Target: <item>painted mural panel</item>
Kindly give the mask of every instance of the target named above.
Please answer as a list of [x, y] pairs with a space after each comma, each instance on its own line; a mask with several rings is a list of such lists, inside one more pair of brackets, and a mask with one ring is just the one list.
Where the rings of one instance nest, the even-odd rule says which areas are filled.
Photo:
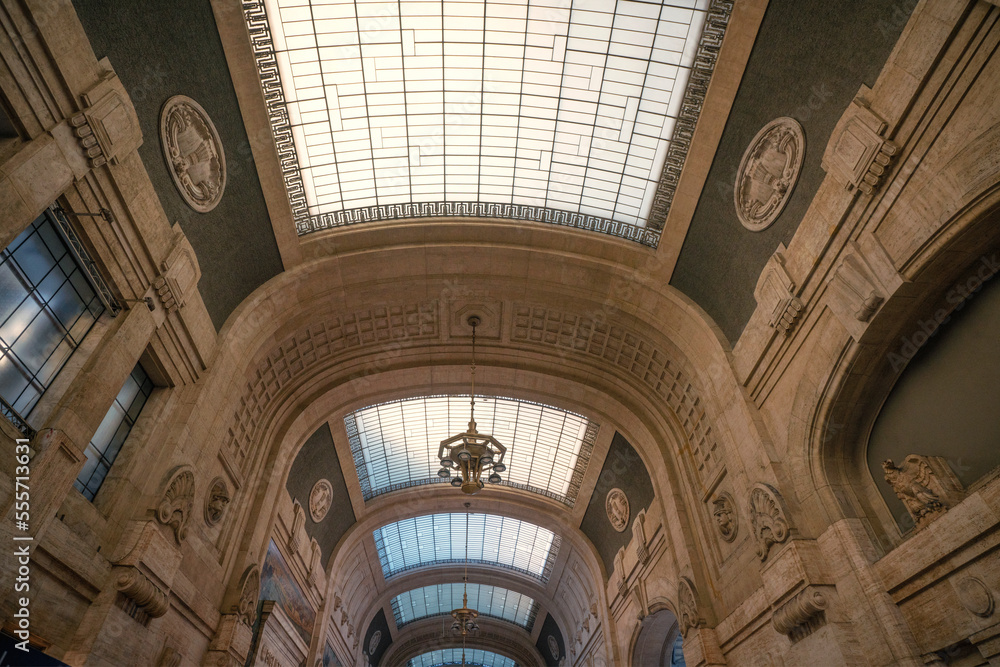
[[330, 644], [326, 643], [324, 647], [322, 662], [323, 667], [343, 667], [342, 663], [339, 660]]
[[261, 600], [274, 600], [283, 610], [306, 644], [310, 644], [312, 630], [315, 624], [315, 612], [309, 603], [273, 540], [269, 544], [264, 566], [261, 573]]

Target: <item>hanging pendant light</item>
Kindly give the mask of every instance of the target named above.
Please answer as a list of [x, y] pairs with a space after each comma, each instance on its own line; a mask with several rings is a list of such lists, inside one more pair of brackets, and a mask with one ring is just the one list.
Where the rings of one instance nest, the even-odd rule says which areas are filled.
[[455, 619], [452, 625], [452, 631], [461, 634], [463, 641], [463, 666], [464, 662], [465, 639], [467, 635], [480, 630], [476, 621], [479, 611], [469, 608], [467, 594], [468, 572], [468, 512], [470, 507], [470, 503], [463, 503], [466, 509], [465, 548], [465, 572], [463, 578], [463, 606], [451, 612], [452, 617]]
[[467, 431], [451, 437], [441, 442], [439, 452], [442, 467], [437, 474], [442, 478], [450, 478], [453, 468], [458, 475], [451, 481], [452, 486], [460, 487], [464, 493], [471, 495], [478, 493], [484, 486], [483, 475], [488, 474], [487, 481], [495, 485], [503, 480], [499, 475], [507, 469], [503, 461], [507, 449], [491, 435], [478, 433], [474, 417], [475, 399], [475, 340], [476, 328], [481, 322], [478, 316], [473, 315], [468, 318], [468, 323], [472, 328], [472, 360], [471, 373], [472, 383], [470, 421]]

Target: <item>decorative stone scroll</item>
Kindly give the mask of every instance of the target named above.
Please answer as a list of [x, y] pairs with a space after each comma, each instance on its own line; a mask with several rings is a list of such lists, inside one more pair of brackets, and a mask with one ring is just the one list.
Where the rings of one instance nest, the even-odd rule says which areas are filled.
[[256, 621], [257, 605], [260, 594], [260, 569], [255, 563], [246, 569], [240, 581], [240, 597], [233, 610], [242, 622], [251, 628]]
[[727, 492], [723, 492], [717, 498], [712, 501], [713, 506], [712, 513], [717, 525], [723, 540], [727, 542], [731, 542], [736, 538], [738, 530], [738, 516], [735, 503], [731, 495]]
[[617, 532], [624, 532], [628, 525], [628, 521], [630, 516], [630, 508], [628, 499], [624, 491], [619, 488], [613, 488], [608, 493], [606, 499], [606, 509], [607, 515], [612, 526]]
[[114, 574], [114, 586], [119, 592], [138, 606], [150, 617], [156, 618], [164, 615], [169, 607], [167, 594], [157, 586], [137, 568], [133, 566], [117, 566], [113, 568]]
[[195, 211], [206, 213], [215, 208], [221, 199], [226, 183], [226, 163], [222, 144], [214, 125], [205, 110], [191, 98], [178, 94], [168, 99], [162, 109], [160, 117], [160, 133], [161, 143], [170, 174], [183, 200]]
[[765, 561], [772, 545], [783, 542], [789, 537], [789, 527], [780, 495], [773, 487], [759, 482], [751, 491], [748, 506], [752, 529], [757, 543], [756, 552], [761, 561]]
[[772, 624], [779, 633], [786, 635], [794, 642], [813, 632], [821, 625], [824, 620], [823, 612], [827, 607], [828, 602], [822, 591], [812, 586], [808, 586], [774, 611], [772, 615]]
[[216, 525], [220, 522], [231, 499], [230, 493], [226, 484], [222, 478], [218, 477], [214, 479], [208, 495], [206, 499], [204, 514], [206, 523], [210, 526]]
[[805, 138], [800, 124], [792, 118], [780, 117], [767, 124], [759, 131], [745, 151], [737, 172], [734, 190], [734, 200], [738, 217], [742, 225], [752, 231], [761, 231], [773, 224], [785, 206], [793, 190], [800, 172], [805, 150]]
[[888, 459], [882, 463], [885, 478], [914, 520], [917, 530], [922, 529], [964, 498], [964, 492], [961, 484], [948, 465], [944, 458], [912, 454], [907, 456], [901, 466], [896, 466], [892, 460]]
[[156, 512], [157, 519], [163, 524], [168, 525], [173, 529], [176, 541], [179, 545], [186, 537], [187, 524], [194, 503], [195, 489], [195, 481], [193, 472], [186, 466], [175, 470], [170, 478]]
[[678, 587], [678, 620], [680, 625], [682, 636], [686, 637], [691, 629], [696, 629], [702, 626], [703, 620], [698, 616], [697, 594], [693, 583], [686, 577], [681, 577]]
[[754, 295], [758, 305], [768, 317], [768, 325], [785, 336], [791, 335], [802, 315], [804, 304], [795, 294], [795, 284], [785, 266], [785, 245], [780, 243], [777, 250], [770, 257], [755, 286]]
[[327, 514], [331, 506], [333, 494], [332, 484], [327, 479], [320, 479], [315, 484], [310, 492], [309, 503], [310, 516], [315, 523], [321, 522]]

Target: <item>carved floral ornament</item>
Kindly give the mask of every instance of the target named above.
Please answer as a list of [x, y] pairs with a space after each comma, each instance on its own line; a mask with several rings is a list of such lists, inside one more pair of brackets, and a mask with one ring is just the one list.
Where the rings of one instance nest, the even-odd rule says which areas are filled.
[[697, 601], [697, 595], [693, 583], [686, 577], [681, 577], [678, 587], [678, 619], [681, 630], [682, 636], [687, 637], [690, 630], [699, 628], [702, 624], [702, 619], [698, 616]]
[[246, 569], [240, 581], [240, 596], [234, 610], [242, 622], [252, 627], [256, 620], [257, 602], [260, 595], [260, 571], [258, 566], [254, 564]]
[[766, 484], [759, 483], [751, 490], [748, 508], [755, 540], [757, 544], [756, 552], [761, 561], [767, 560], [771, 545], [784, 542], [789, 537], [789, 527], [779, 492]]
[[770, 122], [761, 129], [750, 143], [744, 154], [737, 172], [734, 190], [734, 200], [738, 218], [743, 226], [752, 231], [762, 231], [774, 223], [788, 201], [799, 175], [804, 156], [805, 140], [801, 125], [791, 117], [780, 117]]
[[161, 145], [171, 177], [183, 200], [197, 212], [206, 213], [215, 208], [221, 199], [226, 183], [226, 162], [221, 140], [209, 116], [199, 104], [189, 97], [178, 95], [168, 99], [162, 109], [160, 117], [160, 131]]
[[311, 491], [309, 497], [309, 511], [313, 522], [318, 523], [324, 519], [330, 508], [332, 502], [333, 492], [332, 485], [327, 479], [321, 479], [316, 482]]
[[628, 499], [624, 491], [619, 488], [614, 488], [607, 493], [606, 502], [606, 511], [610, 522], [613, 528], [618, 532], [624, 532], [628, 525], [628, 521], [630, 517], [630, 508]]
[[162, 498], [155, 513], [160, 523], [170, 526], [173, 530], [176, 540], [179, 545], [186, 537], [187, 524], [194, 504], [195, 488], [194, 473], [186, 466], [175, 469], [170, 477]]

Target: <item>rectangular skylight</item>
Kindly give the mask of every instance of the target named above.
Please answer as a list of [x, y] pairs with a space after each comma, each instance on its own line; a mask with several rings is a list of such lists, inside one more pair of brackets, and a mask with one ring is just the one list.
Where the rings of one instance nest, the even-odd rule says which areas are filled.
[[[407, 667], [439, 667], [463, 664], [463, 648], [448, 648], [433, 651], [422, 654], [410, 659], [407, 663]], [[509, 658], [486, 650], [467, 648], [464, 652], [464, 664], [470, 667], [518, 667], [517, 663]]]
[[[495, 586], [469, 583], [467, 587], [468, 601], [469, 607], [478, 611], [479, 615], [502, 619], [516, 624], [530, 632], [539, 606], [532, 598], [517, 592]], [[405, 592], [393, 598], [391, 603], [397, 626], [398, 627], [422, 618], [449, 613], [453, 610], [463, 606], [463, 583], [448, 583], [428, 586]]]
[[[420, 397], [371, 406], [347, 415], [345, 423], [365, 500], [381, 494], [416, 485], [448, 481], [436, 476], [441, 463], [437, 457], [440, 441], [467, 429], [470, 411], [470, 397], [466, 395]], [[556, 408], [526, 401], [499, 397], [477, 397], [475, 416], [479, 433], [492, 435], [507, 448], [502, 484], [546, 495], [573, 507], [591, 455], [599, 426], [579, 415]]]
[[[507, 517], [483, 514], [442, 513], [405, 519], [376, 529], [373, 533], [385, 579], [414, 568], [438, 564], [466, 563], [495, 566], [520, 572], [547, 582], [561, 541], [548, 529]], [[465, 538], [468, 529], [468, 544]]]
[[357, 0], [250, 0], [246, 14], [299, 234], [363, 220], [426, 215], [481, 215], [532, 219], [596, 228], [625, 237], [643, 232], [706, 18], [709, 0], [618, 0], [614, 2], [494, 0], [389, 3]]

